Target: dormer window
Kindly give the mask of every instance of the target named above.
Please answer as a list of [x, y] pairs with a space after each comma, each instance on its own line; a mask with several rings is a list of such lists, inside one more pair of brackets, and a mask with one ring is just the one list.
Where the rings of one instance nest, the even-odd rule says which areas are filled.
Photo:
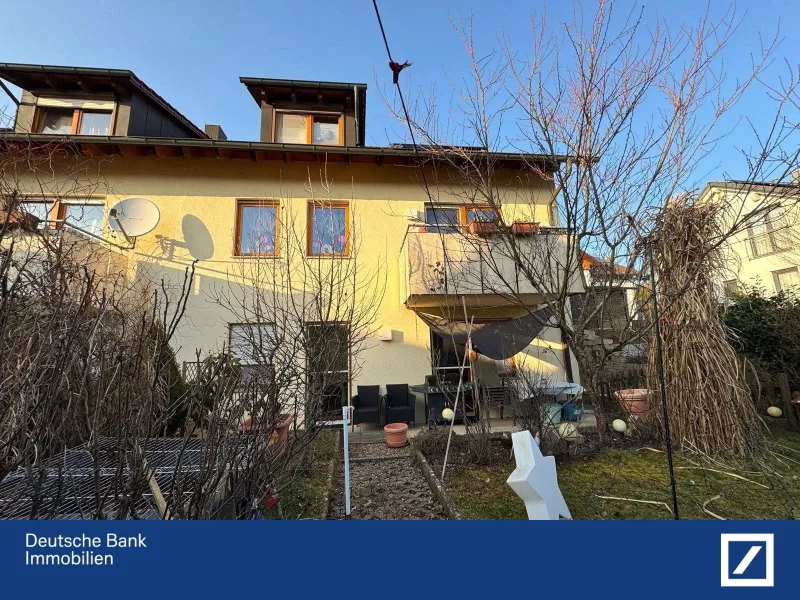
[[283, 111], [275, 111], [275, 142], [293, 144], [342, 145], [343, 133], [343, 115], [334, 113], [303, 113]]
[[52, 134], [106, 135], [110, 134], [112, 111], [94, 110], [88, 110], [79, 108], [39, 107], [38, 114], [38, 124], [37, 133]]

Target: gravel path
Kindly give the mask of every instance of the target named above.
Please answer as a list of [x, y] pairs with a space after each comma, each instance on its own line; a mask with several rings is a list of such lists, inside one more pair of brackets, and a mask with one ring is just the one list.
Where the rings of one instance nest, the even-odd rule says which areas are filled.
[[[367, 520], [391, 520], [395, 519], [436, 520], [445, 518], [441, 508], [433, 496], [422, 474], [412, 460], [408, 448], [400, 449], [391, 449], [374, 444], [350, 446], [351, 457], [363, 459], [359, 462], [351, 461], [350, 471], [351, 477], [351, 518]], [[330, 505], [329, 518], [336, 519], [344, 518], [344, 469], [340, 467], [337, 488]], [[397, 460], [383, 460], [381, 459], [398, 456]], [[367, 458], [373, 458], [378, 460], [362, 460]]]

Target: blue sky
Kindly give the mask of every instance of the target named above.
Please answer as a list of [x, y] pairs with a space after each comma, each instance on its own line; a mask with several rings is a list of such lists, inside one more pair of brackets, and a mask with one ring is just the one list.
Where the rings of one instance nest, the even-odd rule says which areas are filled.
[[[258, 108], [237, 78], [247, 76], [362, 82], [369, 84], [367, 144], [382, 145], [399, 139], [403, 131], [383, 107], [377, 88], [391, 84], [385, 51], [370, 0], [252, 2], [239, 0], [181, 2], [166, 0], [108, 1], [0, 0], [0, 61], [130, 69], [197, 124], [220, 123], [230, 139], [257, 140], [259, 128]], [[449, 90], [448, 76], [458, 81], [467, 65], [466, 56], [447, 18], [466, 19], [473, 12], [478, 44], [484, 50], [493, 48], [501, 27], [523, 52], [529, 40], [527, 16], [545, 6], [542, 2], [467, 0], [383, 0], [379, 2], [394, 58], [415, 63], [403, 73], [412, 89], [426, 89], [435, 83], [440, 91]], [[790, 34], [800, 28], [800, 12], [789, 2], [775, 0], [739, 1], [737, 11], [746, 14], [746, 24], [739, 32], [725, 62], [727, 75], [734, 77], [741, 72], [750, 50], [758, 48], [757, 32], [774, 32], [780, 16], [784, 40], [779, 53], [797, 67], [800, 50]], [[706, 8], [701, 0], [673, 0], [645, 3], [648, 17], [658, 12], [673, 28], [697, 19]], [[724, 160], [733, 145], [748, 145], [748, 132], [739, 127], [720, 154], [725, 165], [711, 168], [736, 176], [733, 157]], [[765, 118], [763, 93], [750, 93], [737, 110], [756, 119]], [[570, 18], [572, 7], [567, 1], [545, 3], [550, 23]], [[715, 1], [712, 13], [722, 11], [724, 3]]]

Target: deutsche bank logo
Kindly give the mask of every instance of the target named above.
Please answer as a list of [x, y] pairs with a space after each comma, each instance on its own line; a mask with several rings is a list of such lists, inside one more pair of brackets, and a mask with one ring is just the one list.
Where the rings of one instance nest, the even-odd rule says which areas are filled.
[[774, 587], [774, 534], [721, 534], [721, 587]]

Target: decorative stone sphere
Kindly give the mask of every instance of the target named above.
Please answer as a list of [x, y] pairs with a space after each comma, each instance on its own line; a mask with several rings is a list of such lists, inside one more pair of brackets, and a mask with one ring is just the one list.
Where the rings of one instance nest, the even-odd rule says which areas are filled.
[[454, 412], [453, 410], [449, 408], [445, 408], [442, 412], [442, 418], [446, 420], [447, 421], [452, 421], [454, 417]]
[[564, 439], [570, 441], [577, 439], [579, 435], [578, 430], [577, 424], [573, 422], [561, 422], [558, 428], [560, 436]]
[[616, 432], [623, 433], [628, 429], [627, 423], [621, 419], [615, 419], [612, 423], [612, 427]]
[[771, 406], [767, 408], [767, 414], [772, 417], [777, 418], [778, 418], [782, 416], [782, 411], [779, 407], [775, 406]]

